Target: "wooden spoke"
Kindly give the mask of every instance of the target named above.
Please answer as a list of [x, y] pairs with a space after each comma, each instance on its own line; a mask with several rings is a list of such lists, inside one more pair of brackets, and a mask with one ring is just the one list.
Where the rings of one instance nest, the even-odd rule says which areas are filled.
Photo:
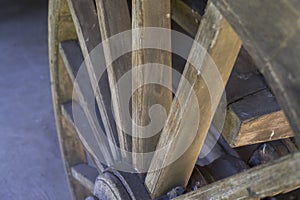
[[[256, 73], [256, 67], [247, 51], [243, 48], [242, 48], [238, 57], [235, 69], [229, 81], [226, 92], [228, 104], [235, 102], [233, 105], [230, 105], [225, 124], [225, 129], [222, 133], [231, 146], [234, 147], [284, 138], [293, 136], [293, 134], [283, 112], [279, 107], [275, 98], [268, 90], [262, 76]], [[195, 24], [190, 26], [186, 21], [192, 22], [194, 23], [198, 18], [200, 21], [201, 17], [183, 2], [179, 0], [174, 0], [172, 3], [172, 19], [184, 28], [189, 33], [193, 36], [195, 35], [190, 27], [195, 27]], [[240, 101], [239, 100], [245, 97], [253, 94], [266, 88], [265, 92], [261, 91], [260, 94], [255, 94], [255, 97], [252, 96]], [[247, 114], [247, 111], [252, 111], [246, 116], [242, 116], [242, 113]], [[257, 103], [259, 103], [260, 107], [256, 107]], [[248, 129], [250, 125], [252, 128]], [[250, 104], [251, 106], [247, 108]]]
[[[104, 53], [105, 58], [107, 66], [107, 70], [112, 98], [112, 102], [115, 119], [117, 123], [117, 128], [120, 147], [121, 149], [126, 150], [121, 152], [122, 156], [128, 161], [132, 160], [125, 151], [130, 151], [132, 150], [131, 137], [124, 131], [126, 130], [122, 125], [129, 123], [125, 121], [121, 116], [122, 108], [126, 108], [130, 107], [128, 102], [122, 102], [120, 99], [120, 92], [118, 89], [117, 84], [119, 80], [125, 73], [131, 69], [131, 55], [127, 54], [116, 60], [111, 60], [111, 54], [117, 50], [121, 48], [127, 48], [121, 45], [126, 45], [127, 41], [119, 42], [117, 45], [112, 43], [107, 42], [103, 43]], [[131, 29], [131, 23], [129, 11], [128, 6], [126, 0], [96, 0], [99, 21], [101, 34], [103, 40], [107, 39], [114, 35], [122, 32]]]
[[211, 184], [203, 187], [193, 192], [181, 196], [175, 199], [210, 199], [222, 197], [222, 199], [254, 199], [266, 197], [275, 195], [280, 193], [284, 193], [298, 188], [300, 187], [300, 154], [299, 152], [289, 155], [264, 165], [259, 166], [233, 176]]
[[[299, 24], [300, 15], [298, 11], [300, 6], [299, 1], [281, 1], [275, 4], [271, 1], [261, 2], [263, 1], [244, 1], [212, 0], [239, 35], [245, 47], [253, 58], [257, 65], [269, 84], [277, 99], [280, 106], [284, 111], [296, 135], [300, 135], [300, 120], [299, 87], [300, 78], [296, 75], [300, 74], [299, 62], [300, 41], [299, 36], [300, 31]], [[253, 13], [257, 14], [254, 18]]]
[[[191, 174], [211, 123], [213, 115], [215, 111], [211, 106], [210, 95], [207, 87], [213, 87], [212, 85], [206, 86], [204, 79], [200, 75], [198, 70], [188, 63], [183, 74], [193, 87], [189, 89], [182, 81], [179, 85], [177, 92], [177, 97], [180, 97], [186, 101], [180, 105], [177, 99], [174, 100], [171, 109], [170, 114], [167, 120], [166, 126], [163, 130], [157, 148], [161, 148], [169, 144], [167, 151], [157, 152], [150, 166], [150, 170], [157, 170], [147, 174], [145, 182], [153, 198], [158, 197], [176, 186], [183, 186], [185, 187]], [[241, 46], [240, 40], [230, 26], [215, 7], [210, 3], [206, 10], [204, 17], [201, 21], [195, 40], [203, 46], [208, 52], [214, 61], [222, 78], [223, 84], [226, 84]], [[194, 104], [191, 98], [188, 94], [194, 90], [197, 96], [201, 115], [206, 117], [200, 117], [198, 129], [197, 133], [192, 143], [182, 155], [177, 160], [167, 167], [160, 169], [164, 164], [172, 162], [174, 154], [179, 153], [189, 137], [194, 137], [187, 135], [194, 130], [189, 130], [197, 115]], [[200, 51], [194, 43], [188, 61], [194, 60], [198, 58]], [[216, 99], [220, 99], [223, 91], [219, 91], [217, 95]], [[204, 73], [206, 71], [199, 71]]]
[[77, 165], [76, 165], [71, 168], [72, 176], [84, 186], [92, 193], [94, 192], [94, 183], [96, 179], [99, 174], [97, 170], [96, 169], [85, 164], [79, 164]]
[[[160, 134], [156, 132], [156, 135], [147, 138], [147, 135], [152, 134], [144, 130], [144, 127], [152, 123], [154, 119], [150, 120], [149, 114], [149, 110], [154, 104], [158, 104], [164, 107], [166, 114], [168, 114], [172, 99], [172, 91], [160, 85], [145, 85], [145, 81], [149, 79], [149, 76], [153, 76], [153, 74], [147, 73], [146, 70], [142, 70], [139, 66], [145, 64], [159, 63], [165, 66], [171, 67], [171, 53], [158, 50], [143, 49], [144, 41], [149, 40], [150, 38], [145, 38], [143, 29], [140, 29], [133, 33], [133, 42], [132, 44], [134, 49], [139, 49], [141, 50], [134, 51], [132, 57], [132, 66], [137, 68], [133, 73], [133, 88], [137, 88], [134, 92], [132, 100], [133, 135], [138, 136], [133, 138], [133, 152], [138, 153], [133, 158], [133, 163], [138, 171], [145, 171], [148, 169], [150, 162], [149, 158], [147, 159], [140, 155], [143, 153], [153, 152], [155, 150]], [[170, 0], [151, 0], [146, 1], [138, 0], [133, 1], [132, 17], [133, 29], [147, 27], [157, 27], [170, 29], [171, 24], [170, 13]], [[158, 81], [163, 78], [170, 88], [172, 87], [171, 79], [172, 75], [170, 72], [164, 72], [162, 70], [160, 74], [156, 73]], [[170, 37], [166, 38], [162, 38], [163, 42], [168, 46], [165, 47], [171, 49], [171, 31], [170, 33]], [[160, 38], [151, 38], [153, 40], [157, 40]], [[155, 116], [156, 120], [161, 116]], [[139, 84], [143, 86], [138, 89]]]
[[118, 161], [119, 153], [115, 147], [118, 146], [118, 139], [116, 135], [116, 127], [113, 115], [111, 108], [111, 97], [110, 90], [108, 85], [108, 81], [107, 74], [104, 72], [100, 80], [98, 80], [97, 73], [99, 70], [95, 64], [94, 59], [89, 54], [96, 46], [100, 44], [101, 40], [100, 31], [97, 16], [95, 5], [93, 0], [68, 0], [69, 5], [72, 16], [76, 29], [77, 33], [83, 56], [85, 60], [86, 67], [89, 75], [91, 84], [94, 92], [99, 109], [100, 113], [107, 136], [112, 143], [110, 143], [112, 153], [114, 158]]

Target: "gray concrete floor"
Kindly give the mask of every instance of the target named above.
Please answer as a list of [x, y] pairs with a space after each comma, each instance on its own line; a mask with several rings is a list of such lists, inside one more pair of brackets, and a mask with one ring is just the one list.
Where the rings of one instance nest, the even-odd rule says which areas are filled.
[[0, 200], [42, 200], [47, 199], [56, 200], [66, 200], [71, 198], [67, 185], [60, 153], [52, 107], [52, 103], [50, 85], [48, 63], [47, 38], [47, 0], [14, 0], [6, 1], [0, 0]]

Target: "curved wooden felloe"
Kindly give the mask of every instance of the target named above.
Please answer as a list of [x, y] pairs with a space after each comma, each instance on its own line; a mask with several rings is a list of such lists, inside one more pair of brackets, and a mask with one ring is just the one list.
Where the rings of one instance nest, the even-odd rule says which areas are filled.
[[77, 199], [83, 199], [91, 193], [72, 176], [72, 167], [80, 163], [87, 163], [87, 159], [85, 151], [79, 139], [75, 133], [74, 128], [70, 126], [66, 118], [62, 114], [63, 104], [71, 100], [72, 98], [73, 85], [64, 66], [62, 59], [59, 54], [58, 47], [60, 42], [65, 40], [76, 39], [77, 37], [73, 23], [67, 3], [65, 0], [49, 0], [49, 5], [49, 57], [53, 102], [58, 136], [66, 173], [68, 181], [70, 185], [72, 196]]

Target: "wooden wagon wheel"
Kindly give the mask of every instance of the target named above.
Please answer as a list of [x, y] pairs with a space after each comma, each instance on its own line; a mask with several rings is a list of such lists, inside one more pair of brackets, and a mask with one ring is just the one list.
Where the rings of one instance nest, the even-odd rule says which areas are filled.
[[[149, 124], [148, 110], [152, 105], [159, 103], [169, 111], [165, 127], [161, 131], [160, 137], [153, 137], [147, 140], [129, 137], [112, 121], [114, 112], [117, 121], [121, 122], [119, 93], [113, 85], [132, 67], [152, 62], [156, 62], [172, 67], [172, 55], [164, 51], [155, 51], [139, 49], [143, 44], [144, 31], [133, 32], [132, 39], [133, 48], [137, 50], [112, 63], [112, 67], [107, 70], [106, 77], [100, 80], [101, 89], [97, 88], [99, 84], [93, 76], [94, 71], [92, 59], [89, 54], [101, 41], [131, 28], [154, 27], [171, 29], [171, 18], [182, 31], [195, 38], [211, 56], [217, 66], [224, 85], [228, 80], [237, 58], [243, 60], [243, 56], [249, 52], [255, 64], [263, 75], [285, 114], [285, 116], [276, 103], [266, 97], [275, 99], [262, 83], [254, 77], [255, 87], [251, 92], [251, 98], [244, 98], [243, 103], [237, 101], [245, 97], [237, 93], [238, 89], [234, 90], [231, 105], [223, 134], [227, 141], [233, 147], [288, 137], [300, 134], [299, 100], [300, 80], [297, 76], [300, 72], [298, 54], [300, 45], [299, 32], [299, 3], [292, 1], [280, 1], [275, 4], [271, 1], [237, 1], [217, 0], [207, 1], [155, 0], [151, 1], [139, 0], [128, 1], [122, 0], [49, 0], [49, 49], [51, 80], [53, 99], [58, 134], [66, 171], [74, 199], [82, 199], [93, 194], [106, 198], [132, 198], [141, 199], [162, 197], [177, 186], [185, 187], [188, 183], [215, 112], [210, 110], [209, 96], [199, 94], [206, 94], [208, 90], [203, 79], [191, 64], [186, 64], [182, 73], [193, 87], [188, 89], [180, 82], [176, 94], [186, 100], [184, 106], [178, 106], [178, 101], [172, 99], [172, 93], [164, 88], [153, 86], [138, 89], [132, 98], [132, 118], [137, 124], [145, 125]], [[168, 166], [150, 173], [137, 176], [107, 168], [97, 158], [97, 154], [91, 146], [90, 141], [79, 140], [77, 128], [72, 115], [72, 99], [78, 102], [84, 102], [85, 92], [74, 81], [84, 57], [90, 80], [90, 86], [96, 93], [96, 104], [99, 109], [100, 123], [109, 138], [123, 150], [142, 152], [152, 151], [172, 141], [170, 148], [162, 154], [156, 153], [149, 167], [155, 169], [159, 164], [171, 162], [173, 153], [177, 151], [179, 145], [185, 138], [184, 133], [192, 131], [183, 123], [194, 119], [192, 101], [188, 95], [191, 91], [195, 91], [202, 115], [208, 117], [200, 118], [199, 128], [193, 142], [179, 159]], [[230, 199], [250, 199], [269, 196], [295, 189], [300, 186], [300, 153], [294, 153], [278, 160], [211, 184], [178, 198], [203, 199], [219, 198]], [[255, 99], [274, 105], [270, 110], [258, 114], [254, 112], [248, 116], [242, 116], [239, 105], [251, 102], [256, 94]], [[144, 168], [143, 157], [128, 157], [126, 153], [109, 149], [109, 155], [125, 160], [133, 165], [136, 170]], [[87, 132], [95, 131], [96, 123], [87, 106], [77, 104], [86, 116]], [[106, 62], [110, 61], [110, 53], [117, 47], [107, 43], [103, 48]], [[189, 61], [198, 59], [200, 52], [194, 44], [188, 57]], [[142, 83], [146, 78], [143, 73], [135, 73], [135, 84]], [[270, 134], [253, 133], [257, 127], [265, 131], [271, 130]], [[135, 127], [131, 131], [140, 136], [143, 131]], [[171, 83], [171, 74], [166, 72], [162, 77], [169, 77]], [[94, 182], [99, 173], [102, 174], [94, 187]], [[169, 39], [166, 43], [171, 48], [171, 32]], [[222, 91], [218, 91], [215, 98], [220, 98]], [[206, 6], [205, 13], [200, 7]], [[257, 134], [252, 138], [249, 133]], [[274, 123], [283, 124], [278, 127]], [[111, 190], [110, 194], [103, 191]], [[73, 87], [76, 92], [73, 96]]]

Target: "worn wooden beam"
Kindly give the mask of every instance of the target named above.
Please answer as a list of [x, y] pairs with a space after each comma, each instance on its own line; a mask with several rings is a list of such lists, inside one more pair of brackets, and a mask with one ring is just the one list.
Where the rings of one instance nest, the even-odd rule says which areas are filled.
[[82, 185], [86, 187], [93, 195], [94, 192], [94, 184], [96, 179], [99, 174], [97, 170], [98, 169], [96, 169], [85, 164], [78, 164], [74, 166], [71, 169], [72, 176]]
[[[234, 103], [228, 107], [238, 105], [240, 110], [235, 111], [229, 108], [225, 124], [225, 128], [223, 132], [224, 135], [229, 144], [233, 147], [279, 139], [293, 136], [293, 133], [283, 113], [277, 104], [274, 96], [270, 93], [270, 100], [266, 95], [266, 93], [261, 92], [261, 95], [256, 95], [259, 99], [265, 101], [258, 102], [258, 99], [246, 97], [267, 88], [267, 86], [262, 76], [256, 71], [258, 70], [253, 60], [246, 50], [242, 48], [237, 59], [233, 72], [226, 87], [227, 102], [229, 104]], [[179, 10], [179, 6], [183, 8], [188, 5], [181, 1], [172, 1], [172, 9], [174, 10], [174, 14]], [[253, 103], [250, 109], [242, 106], [243, 102], [249, 104]], [[184, 15], [189, 21], [193, 21], [193, 16], [189, 15]], [[247, 119], [242, 119], [241, 112], [247, 115]], [[253, 109], [254, 105], [260, 105], [259, 110], [255, 107], [255, 113]], [[258, 129], [251, 128], [251, 133], [248, 126], [254, 126]], [[247, 110], [252, 110], [252, 114], [247, 114]], [[272, 123], [265, 119], [275, 119]], [[240, 100], [245, 97], [247, 100]], [[172, 15], [173, 20], [176, 21], [175, 19]], [[188, 32], [192, 35], [192, 31]], [[273, 133], [272, 137], [269, 136]], [[235, 102], [239, 100], [239, 103]], [[267, 103], [271, 101], [271, 104]]]
[[274, 96], [269, 90], [270, 89], [265, 89], [249, 96], [245, 97], [241, 100], [233, 103], [229, 105], [223, 131], [221, 132], [227, 141], [232, 147], [245, 146], [245, 145], [263, 142], [279, 139], [290, 137], [294, 135], [286, 118], [284, 112], [280, 109]]
[[[101, 66], [101, 63], [94, 63], [95, 57], [92, 58], [90, 54], [95, 47], [100, 44], [101, 40], [100, 31], [97, 16], [95, 5], [93, 0], [68, 0], [68, 2], [72, 16], [76, 29], [79, 41], [83, 56], [85, 60], [85, 64], [89, 75], [91, 84], [96, 98], [97, 104], [99, 108], [100, 113], [107, 136], [111, 142], [109, 143], [113, 154], [113, 157], [117, 160], [119, 160], [120, 153], [116, 150], [115, 146], [118, 146], [118, 141], [116, 127], [111, 107], [111, 97], [110, 90], [108, 84], [108, 78], [106, 73], [103, 73], [101, 78], [102, 79], [98, 80], [97, 73], [95, 73], [99, 71], [98, 67]], [[101, 59], [100, 62], [105, 63]]]
[[[243, 0], [245, 1], [213, 0], [217, 8], [219, 9], [239, 35], [245, 47], [253, 58], [275, 95], [281, 108], [283, 109], [296, 135], [300, 134], [300, 106], [299, 102], [300, 98], [299, 94], [300, 86], [300, 77], [297, 76], [300, 72], [299, 66], [300, 62], [298, 54], [300, 50], [300, 27], [299, 23], [300, 15], [298, 11], [300, 7], [300, 1], [279, 1], [274, 4], [273, 0], [261, 1], [257, 0], [251, 1]], [[255, 12], [255, 17], [252, 16]]]
[[[123, 102], [121, 98], [119, 88], [117, 84], [121, 77], [127, 72], [131, 69], [131, 56], [129, 53], [124, 55], [120, 58], [116, 60], [112, 60], [112, 56], [120, 49], [128, 49], [127, 45], [131, 43], [127, 37], [125, 41], [120, 42], [116, 43], [107, 41], [103, 43], [104, 55], [105, 58], [110, 88], [112, 97], [112, 102], [115, 120], [117, 124], [117, 128], [120, 148], [125, 151], [121, 151], [122, 157], [127, 161], [131, 162], [131, 157], [129, 157], [127, 152], [130, 152], [132, 148], [131, 139], [130, 135], [126, 133], [126, 129], [130, 133], [131, 133], [130, 129], [124, 127], [129, 123], [121, 114], [124, 109], [130, 107], [128, 102]], [[103, 40], [106, 40], [115, 35], [131, 29], [131, 21], [127, 1], [125, 0], [95, 0], [96, 3], [101, 35]]]
[[[161, 116], [155, 116], [156, 119], [150, 119], [149, 111], [152, 106], [156, 104], [163, 106], [163, 107], [168, 114], [172, 99], [172, 91], [161, 85], [144, 85], [146, 80], [149, 80], [149, 76], [157, 76], [157, 83], [166, 82], [170, 89], [172, 87], [171, 78], [172, 76], [171, 71], [167, 72], [163, 70], [155, 72], [155, 75], [144, 70], [139, 66], [145, 64], [149, 64], [146, 68], [151, 68], [151, 65], [158, 63], [171, 68], [171, 54], [172, 53], [156, 49], [155, 50], [143, 49], [144, 43], [146, 41], [152, 40], [156, 43], [159, 41], [164, 43], [167, 49], [171, 49], [171, 30], [170, 33], [170, 37], [156, 38], [146, 38], [143, 27], [155, 27], [169, 29], [171, 28], [170, 8], [171, 4], [170, 0], [148, 0], [144, 1], [140, 0], [133, 0], [132, 17], [132, 29], [141, 28], [133, 32], [132, 41], [133, 49], [140, 49], [133, 52], [132, 57], [132, 66], [137, 68], [132, 75], [133, 79], [132, 82], [133, 88], [137, 88], [132, 97], [132, 103], [133, 135], [137, 136], [133, 138], [133, 152], [138, 153], [133, 155], [133, 163], [136, 169], [140, 172], [145, 172], [148, 168], [151, 160], [147, 157], [140, 156], [142, 153], [154, 152], [160, 135], [160, 131], [151, 137], [146, 137], [151, 134], [152, 129], [148, 131], [143, 131], [144, 127], [150, 124], [154, 124], [153, 120], [157, 120]], [[139, 89], [138, 85], [143, 85]]]
[[[204, 16], [201, 21], [195, 41], [189, 56], [183, 75], [193, 87], [189, 88], [182, 80], [177, 91], [177, 98], [174, 99], [169, 116], [160, 138], [157, 149], [161, 148], [168, 145], [165, 151], [156, 151], [150, 167], [151, 172], [147, 174], [145, 182], [153, 198], [158, 197], [177, 186], [181, 186], [185, 187], [191, 174], [202, 146], [211, 123], [215, 111], [223, 92], [222, 84], [225, 85], [228, 79], [241, 46], [241, 42], [235, 33], [227, 22], [213, 5], [209, 3]], [[199, 66], [195, 65], [193, 66], [188, 62], [192, 62], [206, 55], [206, 52], [201, 52], [196, 43], [201, 44], [211, 57], [216, 65], [220, 75], [220, 80], [218, 83], [217, 74], [211, 75], [211, 71], [205, 71], [211, 69], [207, 63], [198, 60]], [[199, 106], [199, 111], [198, 111], [190, 94], [193, 90], [195, 92]], [[191, 134], [195, 130], [190, 130], [194, 123], [198, 123], [198, 128], [195, 138]], [[202, 116], [198, 122], [195, 122], [199, 113]], [[179, 153], [179, 156], [186, 147], [188, 149], [176, 160]], [[185, 146], [189, 140], [192, 141], [190, 146]], [[208, 87], [215, 92], [209, 94]], [[178, 99], [185, 100], [179, 104]], [[209, 77], [201, 77], [206, 74]], [[208, 81], [210, 76], [212, 83]], [[163, 168], [160, 167], [169, 165]], [[204, 82], [208, 82], [208, 85]]]
[[[239, 117], [230, 108], [227, 115], [227, 119], [225, 123], [225, 129], [223, 132], [227, 140], [233, 148], [234, 147], [277, 139], [294, 136], [292, 131], [291, 131], [283, 113], [276, 104], [276, 101], [270, 105], [265, 102], [260, 102], [260, 108], [264, 111], [259, 113], [254, 116], [248, 116], [248, 120], [246, 122]], [[226, 87], [227, 100], [229, 104], [239, 100], [246, 96], [253, 94], [268, 87], [265, 83], [262, 76], [255, 71], [259, 70], [256, 67], [254, 62], [246, 50], [242, 48], [236, 61], [234, 70]], [[194, 22], [198, 15], [199, 22], [201, 17], [181, 0], [172, 0], [172, 19], [184, 28], [193, 37], [195, 34], [192, 28], [196, 24], [186, 27], [185, 25], [187, 21], [194, 23]], [[257, 131], [250, 132], [240, 132], [244, 123], [256, 124]], [[280, 126], [276, 123], [264, 123], [267, 116], [267, 111], [269, 111], [270, 118], [274, 119], [275, 116], [281, 118], [275, 120], [283, 122]], [[270, 139], [270, 133], [271, 135], [274, 129], [275, 134]], [[254, 101], [252, 97], [252, 103], [259, 103]], [[239, 113], [247, 113], [241, 110]], [[262, 117], [262, 113], [265, 113], [264, 117]], [[238, 105], [241, 105], [244, 100]], [[277, 126], [275, 128], [272, 124]], [[237, 116], [235, 118], [231, 116]], [[268, 134], [263, 134], [265, 132]]]
[[290, 127], [283, 112], [280, 108], [274, 96], [270, 91], [262, 76], [259, 72], [250, 56], [244, 48], [242, 48], [226, 87], [227, 102], [229, 104], [222, 134], [230, 145], [234, 147], [280, 139], [293, 136], [293, 132]]
[[[255, 65], [252, 59], [246, 50], [242, 48], [236, 61], [234, 70], [227, 85], [226, 90], [227, 100], [229, 104], [261, 90], [267, 88], [262, 76], [256, 72], [258, 70]], [[232, 119], [232, 115], [236, 116], [230, 109], [225, 124], [225, 129], [224, 134], [227, 140], [230, 144], [233, 147], [272, 140], [293, 136], [293, 132], [291, 131], [283, 113], [281, 111], [276, 116], [282, 119], [276, 119], [284, 122], [279, 128], [278, 124], [276, 128], [280, 130], [274, 132], [277, 133], [270, 138], [268, 134], [263, 134], [262, 131], [270, 133], [272, 133], [272, 129], [276, 129], [270, 125], [275, 124], [270, 122], [265, 124], [265, 128], [263, 131], [262, 127], [256, 126], [256, 128], [259, 128], [257, 132], [248, 133], [240, 132], [243, 122], [238, 115], [237, 120], [241, 121], [237, 123], [236, 119]], [[194, 11], [181, 0], [174, 0], [172, 3], [172, 19], [184, 28], [189, 33], [193, 36], [195, 35], [195, 31], [193, 31], [193, 26], [195, 29], [195, 24], [192, 24], [188, 27], [184, 25], [190, 25], [186, 22], [194, 23], [196, 19], [201, 19], [201, 16]], [[272, 108], [266, 102], [262, 102], [260, 108], [264, 110], [265, 115], [263, 118], [259, 112], [256, 116], [249, 116], [248, 121], [243, 123], [251, 123], [255, 120], [255, 124], [258, 124], [260, 119], [266, 120], [267, 110], [272, 114], [279, 109], [278, 105]], [[234, 129], [230, 129], [234, 120], [235, 122]], [[268, 117], [268, 119], [274, 119], [274, 115], [273, 117]], [[252, 102], [256, 104], [255, 100], [253, 98]], [[251, 120], [249, 119], [255, 117]]]
[[258, 166], [244, 172], [203, 187], [193, 192], [188, 193], [177, 198], [178, 200], [183, 199], [210, 199], [214, 198], [223, 199], [253, 199], [266, 197], [273, 196], [280, 193], [285, 193], [291, 191], [300, 187], [300, 151], [291, 155], [288, 155], [277, 160], [271, 162], [267, 164]]

